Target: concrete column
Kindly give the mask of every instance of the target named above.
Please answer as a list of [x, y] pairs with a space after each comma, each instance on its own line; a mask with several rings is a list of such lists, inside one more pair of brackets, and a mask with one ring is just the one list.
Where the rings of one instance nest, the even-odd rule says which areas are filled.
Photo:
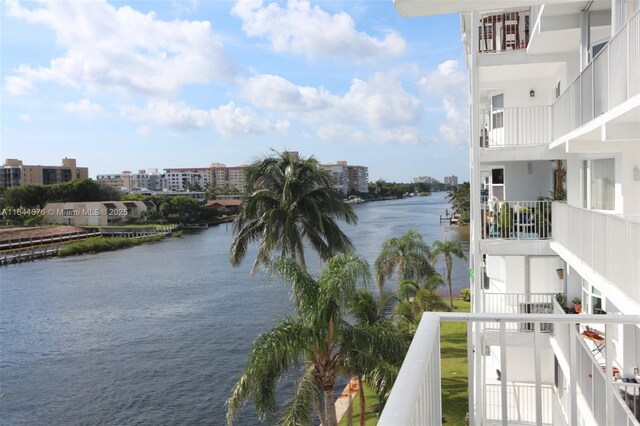
[[[471, 12], [470, 30], [471, 39], [470, 48], [469, 99], [470, 127], [469, 131], [471, 164], [470, 169], [471, 233], [470, 256], [469, 266], [474, 272], [470, 282], [472, 293], [472, 312], [480, 312], [481, 300], [481, 293], [482, 253], [480, 252], [481, 224], [479, 157], [480, 118], [479, 113], [479, 88], [478, 65], [479, 37], [478, 30], [479, 16], [478, 12]], [[470, 416], [475, 424], [481, 424], [483, 418], [484, 406], [483, 389], [479, 387], [483, 382], [482, 355], [483, 351], [481, 330], [484, 326], [478, 322], [469, 325], [474, 327], [474, 347], [475, 351], [472, 358], [469, 358], [469, 398]]]

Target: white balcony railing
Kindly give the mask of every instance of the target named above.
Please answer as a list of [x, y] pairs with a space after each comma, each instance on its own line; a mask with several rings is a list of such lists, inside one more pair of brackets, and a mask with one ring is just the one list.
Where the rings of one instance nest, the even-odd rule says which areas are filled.
[[[609, 327], [622, 324], [637, 325], [640, 321], [640, 315], [613, 315], [519, 314], [474, 314], [425, 312], [423, 316], [379, 421], [379, 426], [404, 425], [442, 425], [440, 355], [439, 329], [441, 321], [451, 321], [466, 322], [468, 333], [477, 328], [473, 323], [497, 322], [502, 324], [499, 345], [501, 349], [507, 346], [505, 327], [507, 323], [531, 322], [535, 324], [535, 333], [539, 332], [541, 324], [548, 323], [572, 330], [572, 338], [581, 339], [574, 326], [577, 322], [588, 324], [605, 324]], [[470, 419], [480, 425], [488, 416], [505, 425], [510, 423], [527, 424], [550, 424], [549, 417], [553, 411], [548, 386], [542, 383], [539, 374], [535, 383], [528, 384], [509, 382], [509, 369], [506, 355], [501, 357], [502, 381], [490, 390], [486, 385], [481, 389], [491, 391], [492, 395], [486, 398], [483, 391], [484, 405], [471, 410], [479, 417]], [[613, 376], [606, 378], [602, 370], [593, 360], [588, 349], [576, 353], [576, 371], [568, 372], [583, 395], [591, 393], [592, 397], [586, 400], [592, 413], [597, 403], [597, 418], [606, 420], [598, 424], [639, 425], [618, 392], [607, 392], [605, 388], [614, 389]], [[533, 339], [533, 344], [530, 348], [534, 355], [535, 369], [540, 370], [541, 364], [538, 345], [542, 339]], [[563, 411], [577, 413], [572, 423], [578, 423], [582, 416], [574, 405]], [[469, 377], [473, 377], [476, 360], [468, 359]], [[476, 349], [467, 353], [483, 357], [483, 352]], [[599, 375], [603, 378], [602, 383], [591, 380]], [[566, 402], [572, 405], [575, 398], [567, 398]], [[520, 364], [510, 368], [521, 368]]]
[[552, 203], [549, 201], [508, 201], [504, 202], [494, 201], [489, 201], [483, 205], [483, 215], [484, 225], [482, 228], [483, 239], [516, 239], [520, 240], [543, 239], [547, 239], [551, 237], [552, 210]]
[[441, 424], [442, 420], [440, 376], [440, 320], [437, 314], [424, 313], [406, 356], [393, 388], [393, 391], [380, 418], [379, 425], [434, 425]]
[[480, 143], [481, 147], [486, 148], [549, 144], [552, 140], [552, 133], [551, 106], [533, 106], [531, 107], [514, 107], [485, 109], [481, 113], [481, 122], [483, 126]]
[[[536, 385], [527, 383], [507, 384], [507, 409], [508, 421], [520, 424], [536, 424], [536, 406], [530, 402], [535, 400]], [[485, 384], [485, 419], [491, 421], [500, 421], [502, 418], [502, 388], [501, 384]], [[549, 385], [541, 385], [542, 407], [542, 415], [541, 424], [545, 425], [549, 425], [553, 424], [553, 387]]]
[[593, 119], [619, 105], [634, 96], [640, 93], [640, 11], [637, 11], [621, 29], [559, 97], [552, 106], [553, 126], [553, 139], [556, 139], [578, 128]]
[[632, 299], [640, 303], [640, 221], [628, 218], [572, 206], [555, 202], [553, 206], [553, 222], [554, 226], [553, 241], [559, 243], [598, 273], [604, 277]]
[[[484, 313], [499, 314], [505, 313], [514, 314], [549, 314], [553, 313], [553, 306], [554, 294], [550, 293], [495, 293], [483, 292], [482, 296], [483, 300], [482, 308]], [[514, 323], [506, 323], [506, 330], [533, 331], [533, 323], [527, 322]], [[548, 323], [542, 323], [540, 328], [542, 332], [548, 332], [552, 331], [552, 325]], [[487, 322], [484, 329], [499, 329], [499, 323], [495, 322]]]
[[619, 408], [621, 412], [615, 417], [622, 416], [623, 412], [626, 414], [627, 418], [631, 417], [640, 421], [640, 384], [626, 383], [618, 381], [615, 384], [616, 395], [620, 397], [622, 403]]

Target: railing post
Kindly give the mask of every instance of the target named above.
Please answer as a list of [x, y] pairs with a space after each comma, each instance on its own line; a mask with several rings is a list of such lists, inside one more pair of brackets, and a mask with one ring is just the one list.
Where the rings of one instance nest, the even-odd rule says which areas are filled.
[[542, 426], [542, 403], [541, 376], [540, 353], [539, 355], [538, 347], [540, 340], [540, 324], [536, 322], [533, 323], [534, 329], [534, 343], [533, 347], [534, 357], [535, 390], [536, 424], [538, 426]]
[[500, 357], [501, 373], [500, 377], [501, 385], [501, 408], [502, 426], [508, 426], [508, 400], [507, 377], [507, 363], [506, 359], [507, 355], [506, 350], [506, 329], [504, 320], [500, 320], [499, 324], [500, 326], [499, 336], [500, 340]]

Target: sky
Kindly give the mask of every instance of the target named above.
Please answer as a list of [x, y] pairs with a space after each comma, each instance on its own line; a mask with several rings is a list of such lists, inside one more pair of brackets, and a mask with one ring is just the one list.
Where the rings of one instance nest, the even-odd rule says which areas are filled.
[[468, 139], [467, 78], [458, 15], [403, 18], [394, 9], [392, 0], [332, 1], [189, 0], [139, 1], [5, 1], [1, 3], [0, 39], [1, 57], [0, 157], [21, 159], [26, 164], [59, 165], [63, 157], [76, 158], [79, 166], [89, 167], [89, 176], [150, 168], [205, 167], [214, 162], [234, 166], [248, 164], [274, 150], [298, 151], [304, 157], [313, 156], [323, 163], [341, 161], [368, 167], [370, 180], [408, 182], [415, 176], [431, 176], [441, 181], [451, 173], [468, 180]]

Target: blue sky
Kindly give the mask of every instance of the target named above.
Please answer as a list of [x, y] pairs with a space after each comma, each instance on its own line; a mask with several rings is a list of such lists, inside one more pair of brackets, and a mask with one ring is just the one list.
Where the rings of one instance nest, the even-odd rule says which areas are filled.
[[406, 182], [415, 176], [428, 175], [440, 180], [451, 173], [468, 180], [467, 80], [457, 15], [405, 19], [396, 12], [391, 1], [205, 1], [89, 1], [21, 2], [10, 0], [3, 2], [1, 28], [2, 81], [0, 157], [21, 159], [27, 164], [58, 164], [63, 157], [76, 158], [81, 166], [89, 167], [90, 176], [127, 170], [174, 167], [203, 167], [215, 162], [234, 166], [248, 163], [272, 149], [294, 150], [327, 163], [345, 159], [350, 164], [369, 166], [370, 179]]

